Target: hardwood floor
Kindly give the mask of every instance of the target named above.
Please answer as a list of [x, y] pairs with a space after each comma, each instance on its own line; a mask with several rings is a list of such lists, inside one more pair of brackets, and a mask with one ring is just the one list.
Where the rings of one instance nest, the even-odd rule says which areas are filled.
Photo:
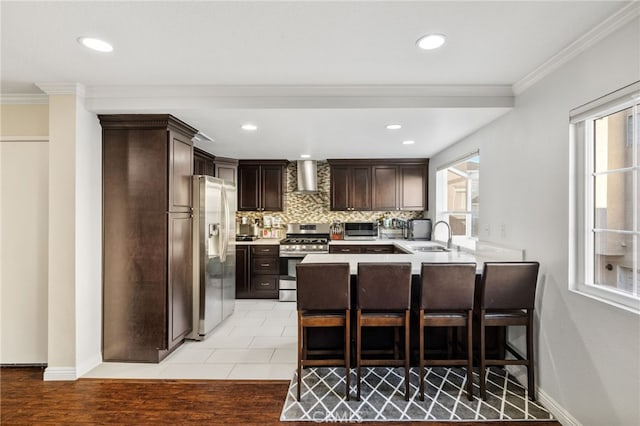
[[[134, 424], [142, 425], [159, 424], [277, 424], [288, 387], [288, 381], [254, 381], [162, 380], [125, 380], [81, 379], [74, 382], [46, 382], [42, 380], [43, 370], [39, 368], [15, 368], [3, 367], [0, 371], [0, 423], [8, 425], [31, 424]], [[456, 422], [455, 426], [497, 426], [531, 424], [538, 426], [561, 426], [558, 422], [535, 421], [531, 422]], [[426, 422], [432, 425], [446, 425], [452, 423], [444, 422]], [[287, 425], [310, 424], [287, 422]], [[406, 425], [407, 421], [397, 424]]]

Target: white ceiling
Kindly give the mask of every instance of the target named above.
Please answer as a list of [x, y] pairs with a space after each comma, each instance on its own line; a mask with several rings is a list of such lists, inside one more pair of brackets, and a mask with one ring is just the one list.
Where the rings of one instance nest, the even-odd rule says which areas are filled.
[[[315, 159], [358, 157], [429, 157], [508, 111], [513, 104], [512, 86], [628, 3], [609, 1], [490, 2], [376, 1], [282, 1], [68, 2], [1, 2], [1, 6], [1, 71], [3, 95], [40, 93], [47, 83], [79, 83], [86, 87], [87, 108], [98, 113], [170, 112], [216, 140], [199, 145], [218, 155], [239, 158], [297, 158], [307, 152]], [[449, 40], [443, 48], [429, 52], [417, 50], [415, 40], [429, 32], [445, 33]], [[75, 41], [85, 35], [100, 37], [114, 44], [115, 51], [107, 55], [88, 51]], [[260, 129], [249, 135], [238, 127], [245, 122], [255, 123]], [[393, 132], [383, 127], [390, 122], [403, 123], [403, 129]], [[411, 147], [400, 144], [405, 138], [417, 141]]]

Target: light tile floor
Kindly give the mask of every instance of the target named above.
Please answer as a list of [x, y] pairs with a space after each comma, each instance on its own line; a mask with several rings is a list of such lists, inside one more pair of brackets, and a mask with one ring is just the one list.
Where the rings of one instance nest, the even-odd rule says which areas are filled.
[[211, 333], [205, 341], [188, 341], [158, 364], [104, 362], [83, 376], [85, 378], [175, 379], [274, 379], [291, 380], [296, 366], [297, 329], [296, 304], [292, 302], [279, 302], [275, 300], [236, 300], [235, 312]]

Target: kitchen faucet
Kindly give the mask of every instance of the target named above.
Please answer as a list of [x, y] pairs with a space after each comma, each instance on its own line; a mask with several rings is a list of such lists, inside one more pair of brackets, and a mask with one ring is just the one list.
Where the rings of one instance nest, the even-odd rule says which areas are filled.
[[452, 245], [452, 233], [450, 225], [445, 221], [444, 220], [440, 220], [435, 223], [433, 227], [433, 232], [435, 235], [435, 230], [438, 224], [442, 223], [446, 225], [448, 229], [448, 236], [447, 245], [447, 249], [451, 249]]

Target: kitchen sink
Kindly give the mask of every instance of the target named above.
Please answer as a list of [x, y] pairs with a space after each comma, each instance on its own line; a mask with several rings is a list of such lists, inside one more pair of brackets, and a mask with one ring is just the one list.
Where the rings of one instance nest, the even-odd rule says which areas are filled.
[[412, 247], [411, 250], [415, 252], [448, 252], [452, 250], [442, 246], [419, 246], [417, 247]]

